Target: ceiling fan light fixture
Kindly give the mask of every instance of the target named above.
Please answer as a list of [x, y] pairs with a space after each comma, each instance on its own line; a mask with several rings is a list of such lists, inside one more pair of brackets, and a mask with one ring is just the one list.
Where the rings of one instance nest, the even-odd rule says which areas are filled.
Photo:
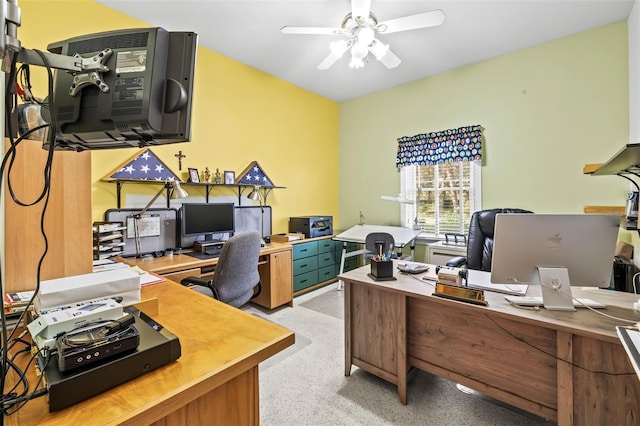
[[361, 26], [358, 30], [356, 35], [358, 43], [359, 43], [365, 46], [369, 46], [374, 40], [375, 35], [374, 30], [369, 27], [365, 26]]
[[376, 58], [378, 60], [382, 60], [389, 50], [389, 45], [381, 42], [375, 39], [371, 45], [371, 51]]
[[359, 42], [356, 42], [351, 49], [351, 52], [352, 58], [360, 59], [361, 60], [365, 58], [368, 54], [368, 46]]
[[357, 58], [352, 56], [352, 57], [349, 63], [349, 67], [354, 69], [363, 68], [364, 66], [364, 62], [362, 58]]

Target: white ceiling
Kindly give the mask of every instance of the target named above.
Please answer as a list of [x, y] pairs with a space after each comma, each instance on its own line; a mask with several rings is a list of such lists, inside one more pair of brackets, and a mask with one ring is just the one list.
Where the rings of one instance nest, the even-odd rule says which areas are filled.
[[348, 68], [348, 54], [326, 71], [315, 68], [329, 54], [329, 43], [339, 36], [305, 35], [282, 35], [279, 28], [285, 26], [339, 27], [343, 18], [350, 10], [350, 0], [232, 0], [228, 1], [214, 0], [96, 0], [100, 3], [154, 26], [159, 26], [171, 31], [192, 31], [198, 34], [200, 45], [310, 91], [336, 101], [343, 101], [430, 76], [466, 65], [628, 18], [635, 0], [444, 0], [372, 0], [371, 10], [377, 17], [379, 22], [436, 9], [444, 10], [445, 20], [442, 26], [378, 36], [403, 62], [396, 68], [390, 70], [373, 58], [361, 69]]

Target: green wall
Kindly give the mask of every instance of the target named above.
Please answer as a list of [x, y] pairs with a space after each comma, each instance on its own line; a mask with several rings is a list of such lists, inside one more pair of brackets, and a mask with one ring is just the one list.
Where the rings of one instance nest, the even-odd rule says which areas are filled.
[[617, 177], [595, 177], [582, 175], [584, 164], [604, 162], [629, 142], [627, 43], [627, 22], [619, 22], [582, 33], [345, 102], [340, 107], [340, 215], [344, 228], [356, 224], [361, 210], [368, 224], [399, 225], [400, 205], [380, 200], [380, 195], [396, 195], [399, 191], [399, 174], [395, 168], [396, 139], [402, 136], [478, 124], [484, 127], [485, 142], [482, 175], [483, 208], [518, 207], [541, 213], [581, 213], [584, 205], [624, 205], [629, 186], [625, 180]]

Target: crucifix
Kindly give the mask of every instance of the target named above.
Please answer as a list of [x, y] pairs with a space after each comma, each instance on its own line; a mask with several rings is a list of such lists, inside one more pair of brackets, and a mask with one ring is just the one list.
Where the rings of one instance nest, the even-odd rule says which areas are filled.
[[181, 150], [176, 154], [174, 156], [178, 158], [179, 164], [179, 170], [182, 170], [182, 159], [187, 157], [183, 154]]

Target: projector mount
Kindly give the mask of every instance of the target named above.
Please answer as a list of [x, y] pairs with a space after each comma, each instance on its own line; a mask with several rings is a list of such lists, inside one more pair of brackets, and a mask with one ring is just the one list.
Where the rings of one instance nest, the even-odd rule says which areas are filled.
[[21, 13], [16, 0], [0, 0], [0, 23], [5, 29], [5, 34], [0, 34], [0, 57], [2, 61], [2, 71], [9, 72], [15, 54], [18, 62], [25, 64], [48, 67], [69, 72], [74, 75], [73, 81], [69, 90], [70, 96], [75, 96], [85, 87], [89, 85], [95, 85], [103, 92], [108, 92], [109, 88], [101, 78], [101, 74], [110, 70], [105, 64], [106, 60], [111, 56], [112, 50], [108, 48], [90, 58], [85, 58], [76, 53], [72, 56], [63, 55], [23, 48], [17, 36], [17, 29], [21, 23]]

